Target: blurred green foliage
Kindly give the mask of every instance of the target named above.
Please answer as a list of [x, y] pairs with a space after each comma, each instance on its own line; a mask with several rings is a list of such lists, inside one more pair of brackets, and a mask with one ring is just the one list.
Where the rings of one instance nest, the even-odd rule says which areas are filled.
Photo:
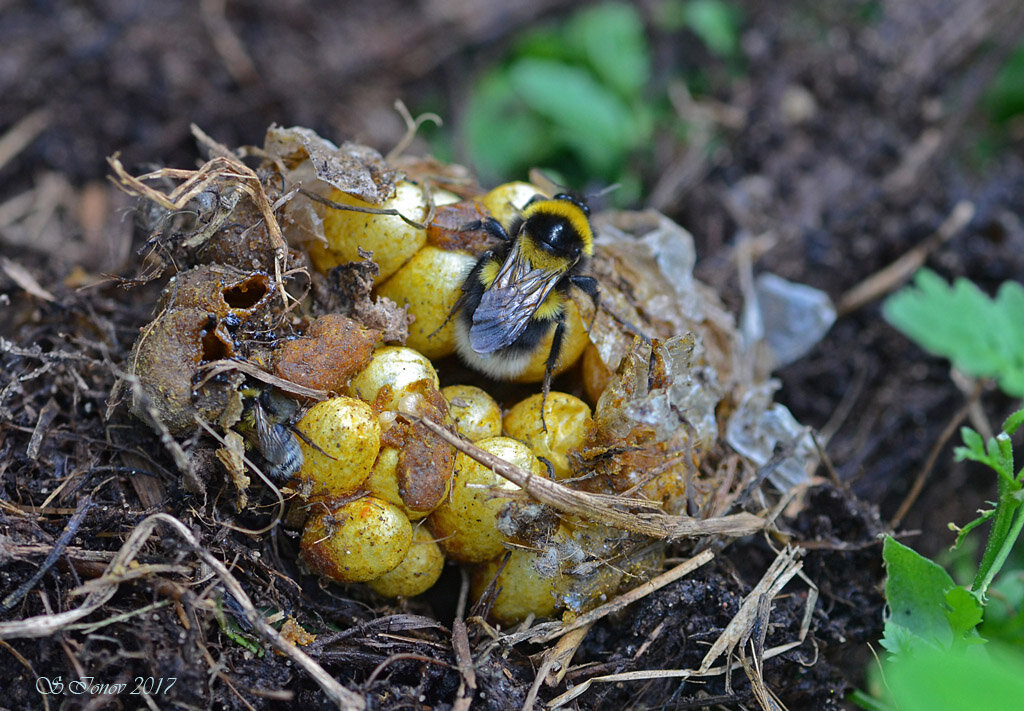
[[[649, 154], [657, 127], [679, 123], [669, 106], [663, 87], [653, 87], [651, 48], [643, 18], [632, 4], [613, 2], [586, 7], [561, 23], [530, 30], [516, 41], [507, 58], [484, 73], [471, 89], [464, 117], [464, 134], [466, 153], [485, 184], [523, 177], [530, 168], [540, 167], [567, 186], [619, 185], [610, 200], [620, 205], [638, 202], [642, 191], [640, 166]], [[740, 15], [720, 0], [663, 0], [653, 11], [660, 30], [689, 29], [713, 52], [731, 55], [737, 53]]]
[[1018, 709], [1024, 696], [1024, 684], [1019, 675], [1024, 666], [1024, 572], [1013, 553], [1024, 526], [1024, 469], [1015, 469], [1011, 437], [1024, 422], [1024, 409], [1008, 417], [999, 434], [986, 442], [978, 433], [966, 427], [961, 430], [964, 446], [956, 448], [956, 459], [980, 462], [990, 468], [997, 477], [998, 498], [995, 507], [964, 526], [956, 527], [958, 547], [979, 525], [991, 523], [985, 551], [969, 586], [957, 584], [942, 567], [889, 536], [884, 540], [883, 555], [888, 574], [885, 591], [888, 612], [881, 644], [889, 652], [880, 671], [873, 668], [872, 696], [858, 692], [853, 698], [861, 707], [875, 711], [948, 708], [962, 710]]
[[995, 378], [1002, 390], [1012, 396], [1024, 396], [1024, 287], [1015, 282], [1005, 282], [993, 300], [967, 279], [958, 279], [951, 285], [929, 269], [922, 269], [915, 275], [914, 286], [902, 289], [884, 303], [883, 314], [889, 322], [928, 351], [950, 359], [959, 370], [974, 376]]
[[631, 5], [612, 3], [588, 8], [571, 17], [563, 26], [533, 30], [518, 41], [509, 60], [485, 73], [473, 88], [465, 116], [465, 133], [468, 151], [484, 181], [494, 182], [522, 175], [533, 166], [552, 168], [572, 184], [594, 181], [619, 182], [628, 172], [625, 167], [630, 157], [651, 139], [653, 115], [644, 95], [651, 78], [650, 51], [640, 16]]
[[1011, 55], [1005, 64], [996, 76], [985, 95], [984, 103], [993, 121], [999, 124], [1005, 124], [1024, 113], [1024, 44], [1022, 44]]
[[658, 6], [657, 20], [660, 26], [668, 30], [688, 29], [698, 36], [707, 48], [723, 59], [735, 59], [739, 53], [739, 43], [741, 15], [737, 8], [720, 0], [667, 0]]

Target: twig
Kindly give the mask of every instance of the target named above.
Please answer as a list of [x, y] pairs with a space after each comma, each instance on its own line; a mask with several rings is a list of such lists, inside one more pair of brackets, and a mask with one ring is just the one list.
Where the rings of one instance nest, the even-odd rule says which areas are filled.
[[424, 113], [414, 118], [402, 100], [398, 98], [393, 105], [401, 117], [406, 127], [406, 132], [396, 145], [391, 149], [385, 157], [385, 162], [391, 163], [396, 159], [407, 149], [414, 139], [419, 128], [425, 121], [431, 121], [437, 126], [443, 126], [443, 121], [437, 113]]
[[658, 511], [627, 511], [612, 505], [614, 498], [574, 490], [557, 482], [521, 469], [490, 453], [433, 421], [406, 413], [401, 413], [409, 420], [418, 422], [440, 438], [476, 461], [516, 484], [537, 500], [565, 513], [575, 514], [607, 525], [661, 539], [715, 535], [743, 536], [764, 529], [765, 520], [750, 513], [739, 513], [717, 518], [697, 519], [686, 516], [671, 515]]
[[68, 521], [64, 529], [48, 555], [35, 573], [0, 603], [0, 613], [4, 613], [13, 608], [38, 582], [56, 562], [77, 532], [91, 506], [91, 498], [85, 497], [79, 501], [75, 512]]
[[714, 558], [714, 554], [709, 550], [704, 550], [668, 571], [598, 607], [578, 617], [570, 624], [563, 626], [537, 640], [541, 642], [549, 641], [574, 630], [579, 629], [618, 611], [640, 599], [683, 577]]
[[218, 375], [229, 372], [237, 371], [293, 395], [320, 401], [328, 398], [329, 394], [326, 390], [316, 389], [297, 384], [269, 373], [250, 362], [240, 359], [221, 359], [203, 364], [199, 370], [205, 375], [196, 387], [200, 387], [208, 381]]
[[902, 520], [919, 497], [934, 467], [939, 455], [969, 413], [972, 402], [968, 402], [956, 413], [946, 426], [933, 446], [924, 465], [919, 472], [911, 488], [895, 514], [889, 524], [889, 529], [894, 530], [898, 527]]
[[242, 85], [252, 84], [260, 78], [257, 70], [242, 41], [234, 31], [226, 17], [224, 0], [203, 0], [200, 4], [200, 14], [212, 41], [213, 47], [236, 82]]
[[890, 264], [862, 281], [847, 291], [839, 300], [836, 308], [838, 317], [842, 317], [851, 313], [903, 284], [924, 264], [930, 254], [959, 233], [973, 219], [975, 212], [975, 205], [965, 199], [956, 204], [949, 215], [933, 234]]
[[25, 148], [43, 131], [49, 126], [51, 118], [49, 111], [41, 109], [26, 115], [0, 137], [0, 169]]
[[465, 623], [460, 614], [453, 622], [452, 635], [452, 643], [461, 679], [455, 702], [453, 706], [453, 711], [466, 711], [470, 709], [477, 686], [475, 671], [473, 665], [472, 652], [469, 642]]
[[763, 605], [764, 596], [771, 600], [795, 574], [810, 586], [799, 633], [796, 640], [779, 645], [765, 651], [759, 657], [764, 660], [780, 655], [802, 644], [809, 629], [818, 595], [817, 589], [800, 569], [800, 563], [794, 560], [799, 551], [788, 547], [779, 555], [759, 582], [741, 604], [741, 608], [705, 658], [705, 663], [698, 669], [666, 669], [645, 670], [591, 677], [549, 702], [549, 709], [561, 708], [587, 691], [593, 684], [656, 679], [686, 679], [719, 676], [745, 667], [742, 661], [728, 662], [719, 666], [709, 666], [713, 661], [735, 645], [741, 639], [750, 639], [746, 631], [753, 630], [752, 624]]
[[[312, 677], [333, 702], [343, 711], [363, 711], [366, 703], [361, 696], [342, 686], [308, 655], [286, 639], [270, 625], [254, 606], [249, 596], [223, 563], [202, 547], [186, 525], [170, 514], [155, 513], [138, 524], [107, 568], [104, 576], [116, 576], [124, 570], [144, 546], [159, 522], [166, 524], [189, 545], [195, 554], [212, 569], [241, 607], [247, 621], [260, 633], [262, 637]], [[118, 588], [117, 582], [111, 582], [92, 591], [78, 608], [60, 613], [44, 615], [0, 624], [0, 639], [48, 637], [97, 610], [112, 597]]]
[[745, 597], [740, 609], [720, 636], [705, 655], [698, 670], [703, 673], [707, 672], [715, 661], [734, 647], [756, 619], [759, 602], [762, 595], [767, 595], [771, 599], [801, 570], [802, 564], [797, 559], [801, 553], [799, 549], [787, 547], [773, 562], [763, 577], [750, 593]]
[[299, 190], [299, 193], [312, 200], [333, 209], [385, 216], [396, 216], [410, 226], [416, 229], [427, 229], [430, 219], [426, 219], [422, 222], [418, 222], [406, 216], [395, 208], [378, 208], [365, 206], [349, 205], [340, 203], [303, 188]]

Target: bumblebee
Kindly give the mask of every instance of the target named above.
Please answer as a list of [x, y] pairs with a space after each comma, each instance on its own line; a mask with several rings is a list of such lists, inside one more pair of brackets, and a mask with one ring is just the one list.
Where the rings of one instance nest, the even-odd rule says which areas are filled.
[[598, 284], [596, 279], [583, 273], [594, 252], [593, 234], [589, 221], [589, 206], [581, 199], [563, 192], [549, 199], [539, 196], [528, 203], [519, 216], [506, 227], [492, 217], [466, 225], [465, 230], [482, 229], [497, 239], [499, 245], [481, 256], [464, 281], [461, 295], [453, 309], [457, 352], [468, 365], [496, 379], [514, 379], [524, 371], [547, 335], [554, 332], [545, 367], [544, 392], [549, 392], [551, 377], [560, 357], [565, 331], [566, 303], [573, 285], [598, 302]]
[[287, 482], [302, 466], [304, 459], [298, 439], [286, 422], [297, 408], [297, 404], [292, 400], [269, 389], [246, 387], [241, 390], [244, 399], [243, 414], [235, 428], [246, 440], [248, 447], [256, 452], [263, 461], [265, 474], [277, 483]]

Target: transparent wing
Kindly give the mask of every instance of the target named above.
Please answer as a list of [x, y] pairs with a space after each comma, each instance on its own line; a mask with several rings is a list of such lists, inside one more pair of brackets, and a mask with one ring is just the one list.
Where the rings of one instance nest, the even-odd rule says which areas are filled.
[[474, 351], [481, 354], [491, 353], [511, 345], [522, 335], [534, 314], [558, 281], [560, 273], [532, 268], [515, 245], [492, 284], [483, 294], [480, 302], [473, 314], [470, 332], [470, 344]]

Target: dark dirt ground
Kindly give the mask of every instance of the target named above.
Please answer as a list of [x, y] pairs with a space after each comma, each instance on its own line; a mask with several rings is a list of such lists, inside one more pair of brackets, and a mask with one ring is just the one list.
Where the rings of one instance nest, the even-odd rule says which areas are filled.
[[[186, 499], [150, 506], [140, 501], [127, 479], [143, 469], [170, 482], [174, 468], [149, 431], [125, 417], [103, 420], [114, 373], [149, 314], [158, 284], [127, 291], [108, 286], [77, 289], [99, 273], [129, 274], [141, 236], [132, 229], [131, 201], [108, 183], [106, 157], [118, 150], [126, 166], [194, 166], [198, 155], [188, 124], [195, 123], [225, 145], [259, 144], [269, 123], [307, 126], [334, 140], [353, 139], [388, 151], [405, 130], [391, 102], [440, 107], [456, 132], [469, 80], [522, 28], [578, 4], [566, 1], [471, 3], [443, 0], [418, 3], [285, 2], [242, 4], [211, 0], [193, 4], [111, 1], [0, 3], [0, 193], [0, 304], [0, 594], [10, 594], [40, 565], [86, 493], [93, 503], [64, 557], [1, 622], [77, 605], [66, 593], [103, 569], [134, 524], [157, 509], [191, 513], [194, 533], [279, 609], [306, 609], [344, 631], [320, 638], [306, 651], [377, 708], [448, 708], [461, 681], [451, 650], [451, 612], [417, 600], [399, 609], [375, 609], [380, 600], [305, 583], [288, 553], [294, 541], [242, 541]], [[735, 263], [738, 236], [761, 237], [756, 268], [823, 289], [840, 305], [840, 319], [810, 355], [780, 371], [780, 398], [801, 422], [820, 430], [828, 457], [848, 491], [823, 485], [787, 525], [799, 540], [814, 542], [804, 568], [823, 588], [814, 636], [821, 660], [795, 679], [793, 662], [815, 656], [804, 647], [766, 665], [765, 679], [790, 709], [839, 708], [842, 693], [857, 683], [881, 627], [879, 546], [874, 543], [936, 451], [927, 485], [896, 528], [920, 551], [933, 555], [950, 544], [946, 521], [967, 521], [992, 493], [986, 475], [953, 461], [944, 431], [977, 411], [998, 423], [1011, 404], [989, 386], [955, 386], [946, 362], [926, 356], [881, 320], [879, 294], [859, 305], [843, 300], [849, 290], [931, 236], [962, 201], [973, 207], [973, 217], [926, 261], [947, 277], [968, 276], [990, 292], [1003, 280], [1024, 280], [1024, 169], [1018, 143], [983, 163], [973, 155], [984, 121], [978, 99], [1024, 25], [1019, 1], [743, 3], [746, 74], [713, 97], [741, 117], [717, 149], [695, 158], [680, 145], [659, 153], [645, 173], [654, 205], [690, 230], [698, 241], [698, 274], [734, 308], [741, 304]], [[33, 682], [38, 675], [90, 676], [111, 683], [142, 675], [178, 677], [179, 690], [158, 708], [327, 708], [317, 684], [274, 656], [253, 659], [183, 602], [193, 595], [166, 573], [115, 595], [112, 610], [127, 611], [173, 598], [175, 604], [97, 629], [0, 643], [0, 708], [43, 708]], [[714, 568], [645, 599], [614, 624], [595, 627], [580, 656], [603, 672], [692, 666], [708, 630], [724, 627], [750, 583], [740, 566], [719, 558]], [[508, 648], [479, 659], [477, 708], [518, 708], [533, 676], [526, 650]], [[597, 686], [579, 699], [580, 708], [709, 706], [672, 681]], [[659, 71], [715, 64], [685, 33], [651, 36]], [[757, 706], [738, 673], [730, 697], [717, 681], [706, 688], [724, 709]], [[800, 599], [776, 603], [780, 639], [799, 625]], [[735, 543], [733, 560], [771, 560], [763, 541]], [[165, 562], [189, 558], [181, 541], [169, 535], [157, 545]], [[53, 295], [27, 294], [19, 267]], [[795, 94], [813, 101], [799, 118], [786, 107]], [[135, 707], [123, 698], [69, 708]], [[669, 620], [672, 628], [652, 635], [652, 620]]]

